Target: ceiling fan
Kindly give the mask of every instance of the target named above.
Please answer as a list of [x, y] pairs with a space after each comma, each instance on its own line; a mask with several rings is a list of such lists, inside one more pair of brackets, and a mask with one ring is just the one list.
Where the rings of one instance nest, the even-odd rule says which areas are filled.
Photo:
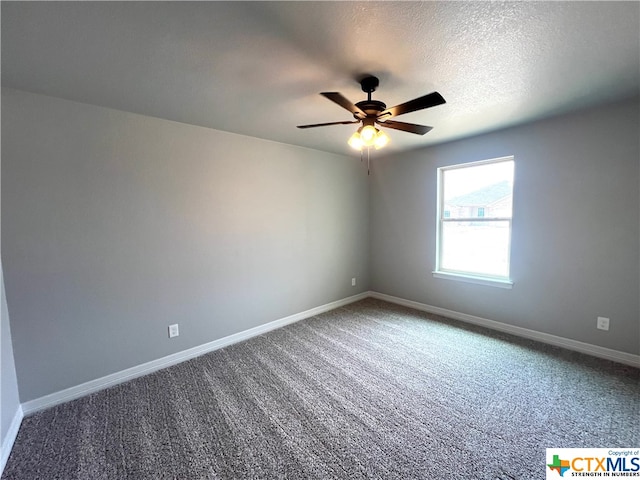
[[362, 90], [368, 94], [367, 99], [354, 104], [338, 92], [321, 92], [322, 95], [352, 113], [355, 120], [351, 121], [341, 121], [297, 126], [302, 129], [344, 124], [363, 124], [349, 140], [349, 145], [360, 151], [363, 146], [381, 148], [388, 143], [389, 137], [376, 127], [375, 124], [384, 127], [416, 134], [423, 135], [434, 127], [396, 121], [390, 119], [397, 116], [446, 103], [444, 98], [438, 92], [434, 92], [387, 109], [384, 102], [372, 100], [371, 95], [379, 85], [379, 79], [374, 76], [367, 76], [360, 81]]

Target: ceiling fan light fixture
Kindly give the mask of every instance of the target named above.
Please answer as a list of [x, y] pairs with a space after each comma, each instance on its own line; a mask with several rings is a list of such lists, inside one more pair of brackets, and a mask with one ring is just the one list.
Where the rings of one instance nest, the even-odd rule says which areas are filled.
[[374, 142], [374, 146], [376, 150], [380, 149], [387, 145], [388, 144], [390, 139], [389, 138], [383, 131], [379, 130], [378, 129], [377, 135]]
[[358, 129], [350, 138], [348, 141], [349, 146], [350, 146], [354, 149], [360, 151], [364, 145], [364, 144], [361, 138], [360, 131], [362, 129]]
[[378, 130], [374, 126], [370, 125], [366, 125], [361, 129], [360, 136], [362, 141], [365, 146], [373, 146], [375, 143], [378, 134]]
[[[365, 126], [360, 128], [349, 138], [348, 143], [355, 150], [361, 151], [363, 147], [367, 147], [374, 146], [377, 151], [388, 144], [390, 140], [387, 134], [373, 126]], [[373, 134], [371, 137], [371, 132], [373, 129]], [[365, 139], [365, 135], [367, 135], [367, 139]]]

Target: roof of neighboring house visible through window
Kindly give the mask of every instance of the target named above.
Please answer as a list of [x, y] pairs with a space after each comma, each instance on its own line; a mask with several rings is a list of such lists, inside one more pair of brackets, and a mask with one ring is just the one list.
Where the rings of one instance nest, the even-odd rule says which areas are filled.
[[502, 199], [512, 194], [512, 189], [510, 181], [505, 180], [485, 187], [469, 193], [455, 197], [446, 201], [445, 204], [453, 206], [487, 206], [493, 204]]

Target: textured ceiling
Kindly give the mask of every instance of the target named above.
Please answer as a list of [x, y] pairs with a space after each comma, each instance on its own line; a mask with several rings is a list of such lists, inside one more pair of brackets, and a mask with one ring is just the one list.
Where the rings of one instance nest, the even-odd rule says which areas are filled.
[[122, 2], [1, 2], [2, 85], [88, 103], [338, 153], [351, 153], [346, 141], [356, 127], [348, 124], [300, 131], [295, 125], [353, 119], [348, 112], [317, 94], [322, 91], [338, 91], [354, 102], [366, 98], [355, 79], [365, 72], [379, 76], [381, 85], [372, 97], [392, 106], [437, 90], [446, 98], [447, 104], [396, 118], [401, 121], [430, 125], [435, 128], [424, 136], [391, 130], [390, 152], [446, 141], [581, 108], [639, 95], [640, 85], [640, 2]]

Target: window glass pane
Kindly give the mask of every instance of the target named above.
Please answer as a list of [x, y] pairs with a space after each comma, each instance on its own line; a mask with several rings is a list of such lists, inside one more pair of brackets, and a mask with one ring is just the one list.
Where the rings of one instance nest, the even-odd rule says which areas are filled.
[[504, 221], [462, 222], [448, 221], [442, 223], [442, 243], [441, 270], [445, 270], [496, 276], [509, 277], [509, 263], [510, 221]]
[[490, 218], [511, 218], [512, 211], [513, 160], [459, 168], [455, 168], [444, 170], [443, 175], [444, 201], [443, 210], [450, 212], [448, 218], [475, 218], [479, 217]]

